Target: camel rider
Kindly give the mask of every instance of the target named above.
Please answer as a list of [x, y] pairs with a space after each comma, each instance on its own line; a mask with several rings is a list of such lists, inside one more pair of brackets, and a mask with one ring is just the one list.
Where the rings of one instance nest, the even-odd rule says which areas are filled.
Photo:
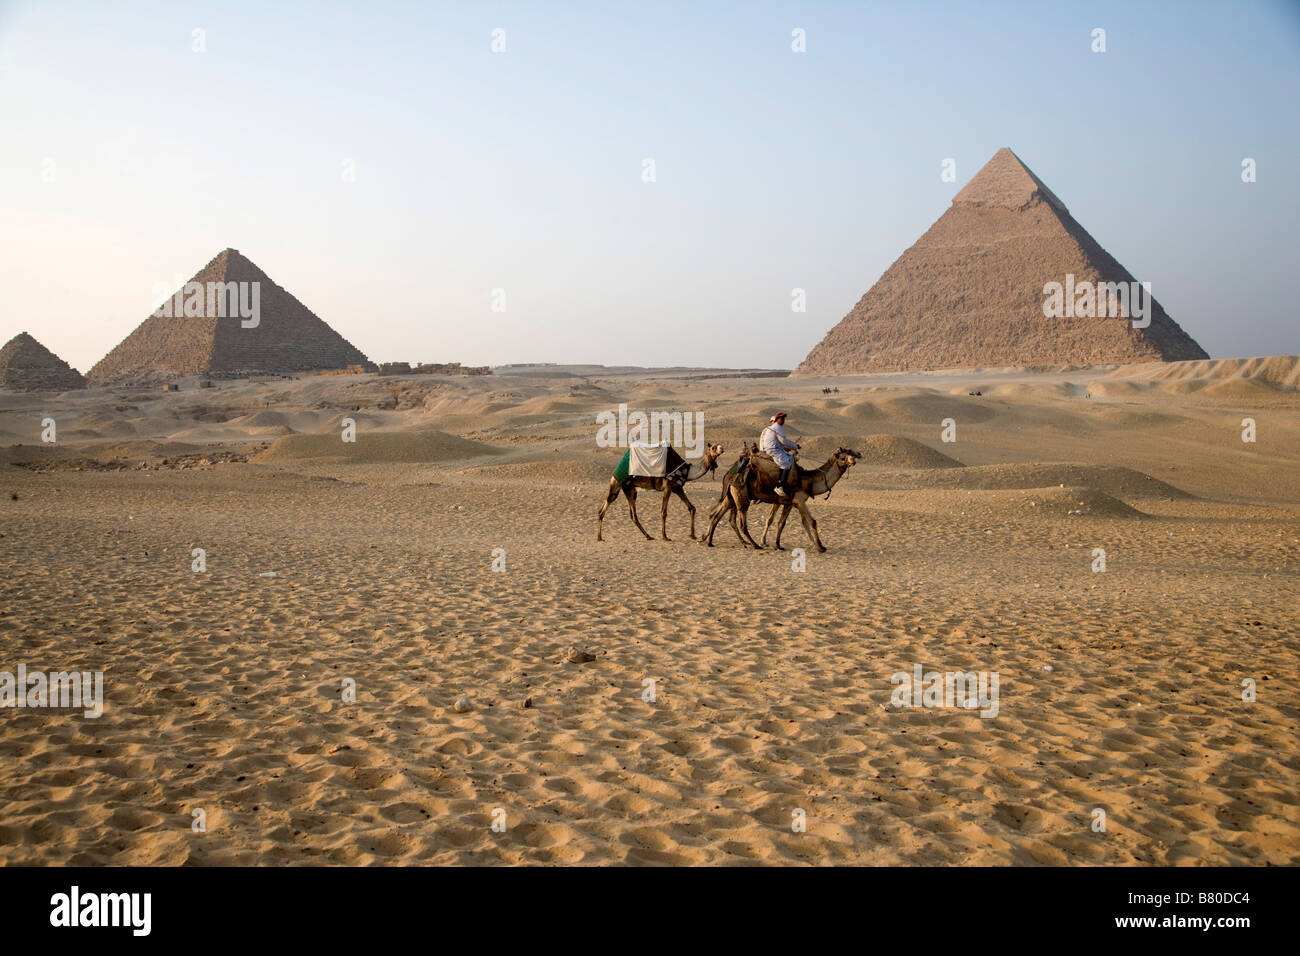
[[799, 445], [789, 441], [783, 429], [786, 418], [786, 412], [778, 412], [773, 415], [760, 437], [760, 450], [773, 458], [781, 469], [777, 484], [774, 491], [784, 498], [787, 494], [785, 486], [794, 463], [791, 453], [798, 451]]

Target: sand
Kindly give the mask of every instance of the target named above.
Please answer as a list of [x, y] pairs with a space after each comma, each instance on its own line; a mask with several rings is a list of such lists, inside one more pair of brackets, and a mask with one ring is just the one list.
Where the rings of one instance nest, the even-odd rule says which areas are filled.
[[[168, 394], [122, 389], [0, 396], [1, 668], [103, 669], [106, 703], [99, 720], [66, 710], [0, 710], [0, 864], [638, 863], [665, 864], [1298, 864], [1300, 857], [1297, 667], [1300, 663], [1300, 408], [1293, 357], [1243, 362], [826, 379], [710, 378], [704, 373], [545, 369], [479, 378], [313, 376]], [[670, 502], [668, 542], [642, 540], [617, 502], [595, 542], [595, 514], [620, 451], [595, 447], [595, 414], [626, 400], [632, 408], [704, 411], [706, 440], [728, 443], [724, 466], [777, 406], [812, 454], [849, 443], [866, 456], [813, 511], [830, 551], [803, 555], [743, 549], [724, 521], [711, 549], [690, 540], [682, 503]], [[915, 666], [942, 671], [997, 671], [1001, 682], [997, 717], [955, 708], [891, 708], [891, 675]], [[702, 532], [717, 482], [688, 485]], [[358, 421], [358, 441], [344, 450], [336, 437], [343, 417]], [[641, 494], [642, 522], [657, 532], [658, 499]], [[41, 445], [40, 420], [57, 419], [59, 444]], [[782, 545], [807, 548], [805, 532], [792, 519]], [[940, 441], [941, 418], [957, 420], [957, 442]], [[1256, 419], [1258, 442], [1241, 442], [1242, 418]], [[191, 572], [192, 548], [206, 550], [207, 572]], [[206, 833], [191, 830], [193, 809], [206, 812]], [[356, 681], [356, 702], [342, 700], [343, 679]]]

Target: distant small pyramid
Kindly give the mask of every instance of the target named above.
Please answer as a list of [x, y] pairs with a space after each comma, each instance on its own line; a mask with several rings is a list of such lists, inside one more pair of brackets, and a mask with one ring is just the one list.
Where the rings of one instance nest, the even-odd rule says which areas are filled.
[[[368, 358], [234, 248], [224, 249], [156, 311], [88, 372], [88, 378], [95, 382], [127, 381], [190, 375], [234, 376], [252, 374], [342, 369], [350, 365], [372, 366]], [[247, 319], [238, 308], [256, 303], [258, 315]]]
[[32, 391], [42, 390], [57, 391], [86, 388], [86, 380], [79, 372], [47, 349], [27, 332], [21, 332], [0, 349], [0, 387], [13, 390]]
[[1045, 284], [1056, 282], [1069, 289], [1083, 283], [1133, 283], [1133, 276], [1100, 246], [1070, 214], [1064, 203], [1008, 148], [1003, 148], [954, 196], [950, 208], [885, 273], [800, 364], [794, 374], [829, 375], [950, 368], [1103, 364], [1204, 359], [1209, 355], [1169, 317], [1156, 299], [1149, 301], [1149, 327], [1134, 328], [1129, 317], [1044, 316]]

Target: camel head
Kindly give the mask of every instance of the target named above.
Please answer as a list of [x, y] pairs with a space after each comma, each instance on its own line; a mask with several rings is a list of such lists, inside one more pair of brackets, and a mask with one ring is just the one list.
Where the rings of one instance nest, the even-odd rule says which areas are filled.
[[843, 471], [847, 470], [863, 457], [859, 452], [841, 447], [837, 447], [833, 453], [832, 457], [839, 468]]
[[717, 460], [721, 457], [724, 452], [724, 446], [721, 444], [711, 444], [706, 446], [704, 457], [707, 471], [712, 472], [717, 466]]

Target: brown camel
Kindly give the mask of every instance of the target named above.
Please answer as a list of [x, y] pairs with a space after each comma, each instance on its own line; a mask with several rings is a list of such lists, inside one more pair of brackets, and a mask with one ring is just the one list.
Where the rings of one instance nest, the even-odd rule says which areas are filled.
[[651, 537], [639, 521], [636, 509], [637, 489], [661, 491], [661, 535], [664, 541], [669, 540], [666, 531], [666, 519], [670, 495], [675, 494], [684, 502], [690, 514], [691, 523], [690, 532], [691, 538], [695, 540], [695, 521], [696, 509], [684, 492], [683, 487], [685, 482], [693, 481], [713, 472], [717, 466], [717, 460], [724, 452], [723, 445], [707, 445], [703, 456], [690, 463], [685, 463], [673, 474], [663, 477], [629, 476], [623, 483], [611, 476], [607, 497], [598, 514], [597, 541], [603, 541], [602, 532], [603, 519], [607, 509], [621, 491], [627, 498], [631, 520], [648, 541]]
[[[827, 550], [820, 539], [816, 521], [808, 510], [806, 503], [809, 498], [829, 493], [841, 476], [862, 457], [860, 453], [840, 447], [836, 449], [824, 464], [810, 471], [796, 465], [787, 485], [788, 497], [777, 495], [773, 490], [779, 478], [779, 468], [770, 457], [751, 453], [749, 468], [744, 470], [744, 480], [730, 473], [726, 476], [722, 495], [710, 514], [710, 526], [703, 542], [712, 547], [714, 530], [724, 514], [729, 515], [731, 525], [743, 545], [760, 549], [765, 547], [767, 534], [779, 506], [782, 510], [774, 547], [781, 551], [780, 537], [791, 508], [798, 508], [805, 529], [820, 553]], [[748, 530], [747, 511], [753, 501], [773, 503], [773, 507], [768, 516], [761, 544], [754, 541]]]

